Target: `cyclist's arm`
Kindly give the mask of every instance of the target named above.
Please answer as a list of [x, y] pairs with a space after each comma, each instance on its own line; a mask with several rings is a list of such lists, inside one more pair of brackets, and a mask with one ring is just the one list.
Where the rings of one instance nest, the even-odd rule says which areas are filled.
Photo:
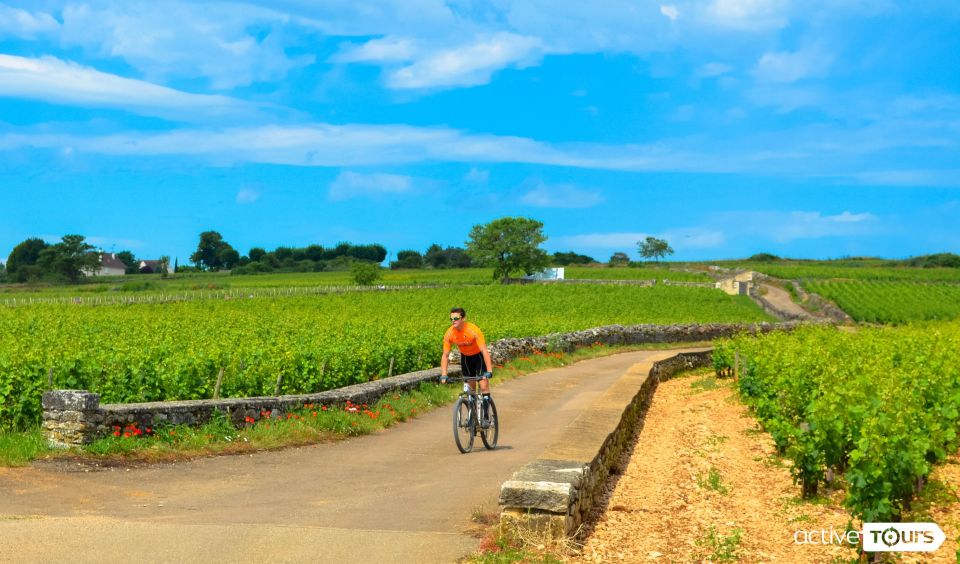
[[449, 362], [450, 344], [445, 337], [443, 344], [443, 351], [440, 365], [441, 379], [445, 379], [447, 376], [448, 364]]
[[486, 368], [488, 372], [492, 373], [493, 369], [493, 365], [489, 351], [485, 343], [480, 345], [481, 351]]

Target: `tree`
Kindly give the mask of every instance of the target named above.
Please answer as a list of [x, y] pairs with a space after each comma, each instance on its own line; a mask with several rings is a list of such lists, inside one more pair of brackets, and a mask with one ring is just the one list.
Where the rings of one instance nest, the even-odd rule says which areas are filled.
[[250, 260], [254, 262], [259, 262], [266, 253], [265, 249], [258, 247], [254, 247], [249, 250], [248, 256]]
[[221, 256], [225, 249], [232, 249], [231, 245], [224, 241], [220, 233], [213, 231], [201, 232], [197, 251], [190, 256], [190, 260], [199, 267], [206, 270], [216, 270], [223, 267]]
[[45, 274], [57, 279], [69, 282], [77, 282], [87, 273], [93, 272], [99, 269], [101, 261], [100, 254], [95, 252], [93, 246], [85, 242], [85, 237], [80, 235], [64, 235], [60, 243], [48, 247], [41, 252], [37, 264]]
[[139, 262], [131, 251], [122, 251], [115, 254], [117, 259], [124, 263], [126, 267], [125, 274], [134, 274], [139, 273]]
[[239, 252], [229, 246], [221, 250], [218, 257], [222, 268], [226, 269], [230, 269], [238, 265], [240, 258]]
[[354, 282], [358, 285], [371, 285], [381, 278], [381, 270], [378, 264], [365, 261], [356, 261], [351, 264], [351, 276]]
[[423, 257], [418, 251], [412, 250], [403, 250], [398, 252], [396, 261], [392, 261], [390, 264], [390, 269], [418, 269], [423, 267]]
[[629, 257], [626, 253], [622, 252], [616, 252], [609, 258], [608, 265], [611, 267], [619, 267], [628, 266], [630, 261]]
[[163, 255], [159, 258], [161, 277], [166, 279], [169, 275], [170, 261], [170, 257], [167, 255]]
[[29, 280], [40, 276], [40, 269], [36, 266], [41, 252], [49, 246], [46, 242], [38, 238], [31, 238], [25, 240], [14, 247], [7, 260], [6, 266], [8, 278], [14, 282], [25, 282]]
[[550, 264], [550, 259], [546, 252], [538, 247], [547, 239], [542, 230], [544, 224], [533, 219], [514, 217], [505, 217], [493, 221], [485, 225], [475, 225], [471, 230], [467, 244], [467, 253], [479, 264], [494, 267], [493, 278], [506, 282], [513, 273], [528, 274], [542, 270]]
[[552, 259], [552, 263], [559, 266], [563, 266], [573, 264], [588, 264], [596, 262], [592, 257], [571, 252], [554, 252]]
[[658, 261], [662, 258], [668, 255], [672, 255], [674, 251], [670, 246], [666, 240], [660, 239], [649, 236], [643, 241], [638, 241], [638, 251], [641, 256], [646, 259], [653, 259]]

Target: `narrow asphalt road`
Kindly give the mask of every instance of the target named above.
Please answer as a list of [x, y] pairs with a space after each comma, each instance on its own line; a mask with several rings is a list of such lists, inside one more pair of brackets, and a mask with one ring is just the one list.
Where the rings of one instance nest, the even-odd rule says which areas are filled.
[[444, 407], [376, 435], [280, 451], [201, 459], [189, 462], [140, 468], [69, 472], [43, 467], [0, 469], [0, 562], [113, 562], [143, 560], [166, 562], [287, 562], [324, 561], [451, 562], [476, 550], [479, 540], [470, 534], [473, 512], [496, 513], [499, 485], [525, 463], [534, 459], [584, 409], [634, 364], [649, 364], [680, 351], [640, 351], [591, 360], [493, 385], [501, 419], [500, 445], [495, 451], [478, 450], [462, 456], [453, 444], [450, 408]]

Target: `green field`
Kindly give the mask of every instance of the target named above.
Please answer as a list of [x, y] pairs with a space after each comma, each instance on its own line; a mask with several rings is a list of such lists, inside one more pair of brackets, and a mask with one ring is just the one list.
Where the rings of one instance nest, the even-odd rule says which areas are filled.
[[97, 306], [72, 304], [0, 307], [0, 427], [22, 427], [39, 421], [39, 398], [45, 388], [87, 389], [101, 394], [105, 403], [210, 398], [219, 369], [225, 370], [222, 396], [249, 396], [273, 394], [279, 376], [281, 393], [314, 392], [387, 376], [392, 358], [394, 374], [437, 366], [449, 308], [461, 304], [491, 339], [537, 335], [611, 324], [760, 321], [769, 319], [750, 299], [704, 288], [564, 285], [480, 286], [337, 293], [307, 296], [191, 300], [158, 304], [112, 305]]
[[565, 267], [565, 277], [569, 279], [633, 280], [655, 280], [659, 282], [665, 279], [673, 281], [713, 283], [715, 279], [703, 272], [693, 272], [663, 267], [643, 266], [645, 267]]

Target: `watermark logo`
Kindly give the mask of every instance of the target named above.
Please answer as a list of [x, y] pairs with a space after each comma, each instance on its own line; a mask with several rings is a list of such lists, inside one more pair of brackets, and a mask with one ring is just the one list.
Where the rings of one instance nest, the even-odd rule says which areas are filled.
[[933, 523], [865, 523], [863, 527], [863, 549], [867, 552], [931, 552], [937, 550], [947, 537], [937, 524]]

